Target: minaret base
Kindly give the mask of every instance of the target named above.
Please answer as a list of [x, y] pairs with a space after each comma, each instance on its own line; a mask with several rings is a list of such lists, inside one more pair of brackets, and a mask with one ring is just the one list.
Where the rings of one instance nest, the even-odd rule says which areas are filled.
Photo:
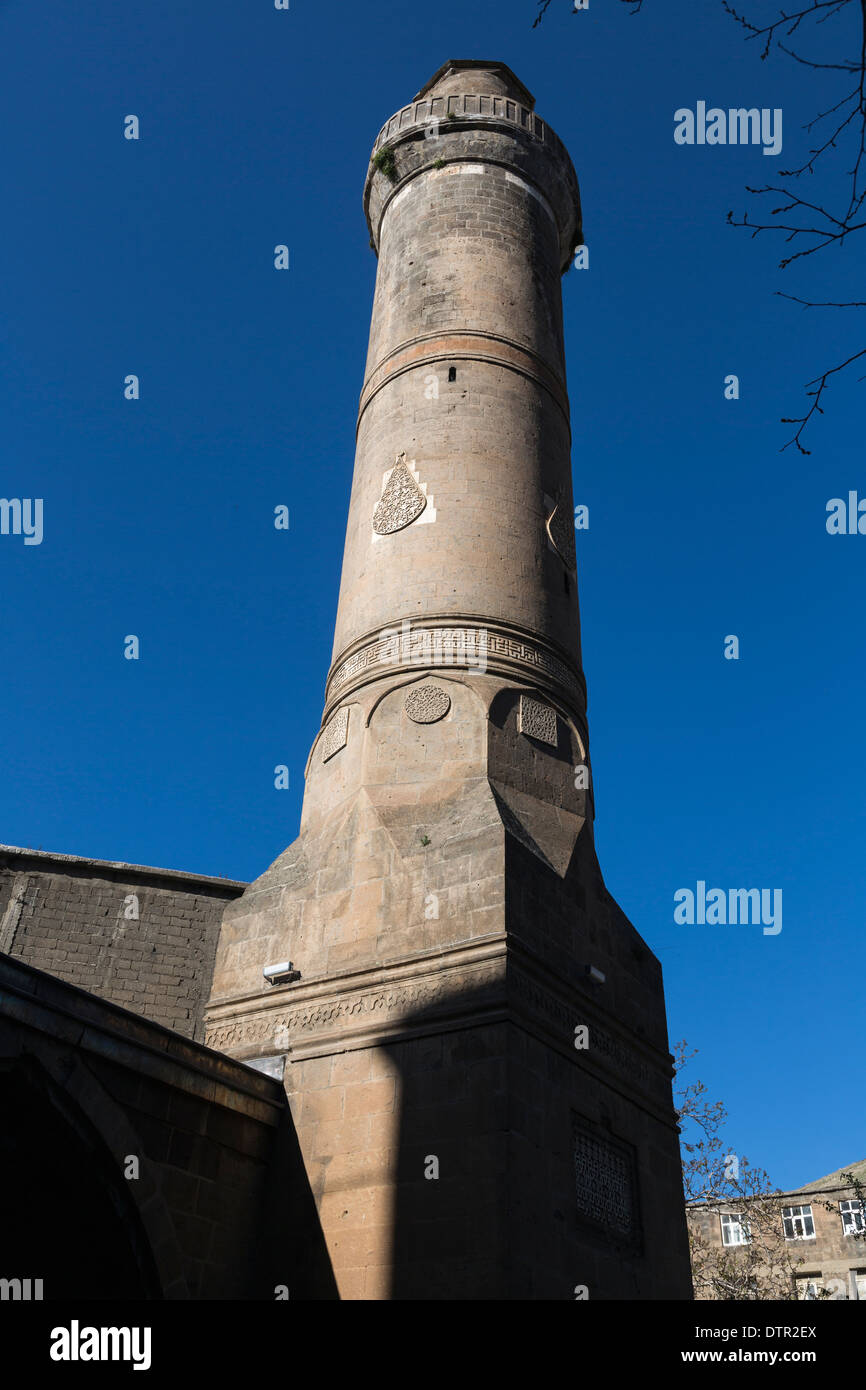
[[[689, 1298], [691, 1293], [660, 965], [604, 888], [585, 812], [585, 794], [572, 788], [556, 808], [540, 795], [544, 782], [574, 768], [577, 735], [560, 714], [556, 748], [517, 731], [522, 690], [490, 676], [438, 673], [370, 692], [349, 716], [346, 745], [325, 759], [313, 749], [305, 806], [306, 826], [298, 840], [226, 911], [207, 1026], [208, 1044], [244, 1061], [286, 1057], [284, 1083], [341, 1298], [574, 1299], [582, 1288], [590, 1299]], [[415, 724], [404, 715], [409, 689], [448, 690], [449, 714], [431, 724]], [[261, 979], [262, 964], [287, 958], [301, 974], [297, 981], [270, 989]], [[341, 778], [347, 796], [319, 813], [317, 786]], [[493, 694], [483, 720], [475, 706], [487, 681]], [[388, 781], [375, 780], [382, 752], [388, 755]]]

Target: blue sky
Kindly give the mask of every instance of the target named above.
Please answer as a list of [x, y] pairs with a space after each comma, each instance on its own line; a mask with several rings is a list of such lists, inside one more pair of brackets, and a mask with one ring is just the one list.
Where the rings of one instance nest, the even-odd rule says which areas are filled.
[[[590, 506], [590, 530], [577, 538], [600, 859], [608, 885], [664, 964], [670, 1034], [701, 1050], [692, 1069], [729, 1108], [728, 1142], [790, 1187], [865, 1155], [855, 1070], [862, 1050], [864, 565], [866, 538], [827, 536], [826, 501], [866, 485], [860, 447], [863, 387], [855, 372], [837, 381], [800, 457], [778, 417], [802, 414], [802, 384], [860, 345], [854, 316], [798, 309], [772, 292], [851, 298], [855, 247], [779, 274], [780, 244], [726, 227], [725, 213], [758, 206], [743, 189], [773, 179], [808, 143], [799, 128], [833, 87], [777, 57], [765, 62], [714, 2], [647, 0], [641, 16], [607, 0], [576, 16], [562, 0], [533, 31], [534, 0], [440, 0], [435, 7], [374, 0], [363, 6], [294, 0], [287, 14], [264, 0], [152, 0], [145, 6], [0, 3], [0, 124], [5, 131], [2, 314], [3, 496], [44, 498], [44, 543], [0, 536], [3, 751], [0, 840], [25, 846], [252, 879], [296, 836], [306, 759], [319, 722], [331, 646], [375, 267], [360, 204], [367, 159], [378, 128], [449, 57], [499, 57], [514, 68], [570, 151], [580, 176], [590, 268], [563, 279], [576, 501]], [[675, 145], [674, 110], [696, 104], [783, 108], [785, 145], [779, 161], [754, 148]], [[677, 926], [672, 895], [702, 879], [711, 886], [783, 889], [783, 931], [772, 938], [754, 926]], [[273, 270], [274, 244], [291, 247], [291, 271]], [[140, 115], [141, 140], [122, 139], [125, 114]], [[141, 377], [141, 400], [123, 400], [126, 374]], [[123, 638], [140, 635], [141, 660], [123, 659]], [[273, 530], [275, 505], [290, 507], [290, 531]], [[724, 400], [725, 374], [740, 376], [741, 399]], [[274, 765], [290, 767], [290, 791], [274, 790]], [[740, 661], [722, 657], [728, 633], [740, 636]]]

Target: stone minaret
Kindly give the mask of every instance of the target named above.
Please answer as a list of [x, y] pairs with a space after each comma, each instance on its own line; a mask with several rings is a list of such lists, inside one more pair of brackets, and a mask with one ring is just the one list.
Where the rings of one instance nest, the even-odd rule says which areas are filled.
[[[371, 239], [379, 258], [332, 661], [321, 728], [309, 756], [300, 836], [224, 915], [208, 1021], [210, 1045], [284, 1074], [299, 1143], [341, 1298], [568, 1298], [690, 1298], [690, 1282], [660, 965], [605, 889], [594, 848], [585, 689], [581, 660], [560, 281], [581, 238], [578, 184], [569, 156], [514, 73], [500, 62], [454, 61], [445, 64], [377, 137], [363, 195]], [[266, 983], [263, 969], [291, 961], [292, 978]]]

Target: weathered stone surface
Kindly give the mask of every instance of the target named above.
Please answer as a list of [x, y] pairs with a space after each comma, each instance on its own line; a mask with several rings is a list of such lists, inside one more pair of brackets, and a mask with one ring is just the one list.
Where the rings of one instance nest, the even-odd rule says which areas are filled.
[[[581, 232], [577, 180], [567, 154], [514, 74], [502, 64], [450, 62], [379, 134], [392, 156], [390, 177], [371, 161], [364, 201], [379, 258], [332, 661], [322, 727], [350, 705], [351, 736], [336, 757], [310, 757], [299, 838], [225, 911], [207, 1023], [209, 1043], [239, 1058], [286, 1055], [286, 1090], [340, 1293], [343, 1298], [573, 1298], [574, 1285], [586, 1282], [592, 1298], [689, 1297], [690, 1283], [660, 966], [605, 889], [594, 848], [592, 794], [574, 774], [589, 756], [574, 563], [569, 425], [559, 277]], [[262, 964], [291, 958], [301, 978], [274, 990], [262, 985]], [[383, 487], [383, 459], [399, 459]]]
[[203, 1037], [203, 1012], [210, 990], [216, 946], [224, 904], [240, 895], [246, 885], [229, 880], [0, 846], [0, 951], [191, 1037]]
[[[26, 1270], [36, 1267], [45, 1281], [45, 1298], [266, 1298], [272, 1296], [274, 1265], [295, 1269], [303, 1253], [286, 1244], [274, 1262], [269, 1230], [287, 1230], [302, 1186], [276, 1197], [268, 1192], [269, 1170], [279, 1161], [281, 1132], [291, 1124], [280, 1084], [204, 1047], [5, 955], [0, 958], [0, 1092], [7, 1142], [0, 1153], [0, 1176], [13, 1185], [18, 1198], [4, 1217], [3, 1260]], [[109, 1262], [103, 1271], [92, 1265], [89, 1251], [69, 1243], [82, 1205], [88, 1244], [106, 1245]], [[53, 1164], [52, 1192], [64, 1211], [59, 1233], [57, 1210], [39, 1187], [40, 1163]], [[72, 1192], [65, 1190], [69, 1173], [92, 1186]], [[112, 1194], [106, 1210], [100, 1201], [100, 1187]], [[48, 1138], [56, 1147], [43, 1158], [40, 1149]], [[264, 1199], [268, 1198], [268, 1224], [262, 1220]]]

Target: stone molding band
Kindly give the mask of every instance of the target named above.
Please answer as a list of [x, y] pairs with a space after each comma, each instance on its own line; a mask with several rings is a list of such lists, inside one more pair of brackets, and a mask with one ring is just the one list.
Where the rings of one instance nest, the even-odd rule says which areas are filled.
[[323, 724], [327, 721], [337, 704], [359, 688], [383, 677], [446, 667], [502, 675], [509, 679], [548, 687], [582, 718], [586, 702], [585, 682], [576, 665], [558, 655], [551, 645], [534, 635], [498, 624], [457, 616], [429, 619], [416, 627], [410, 618], [407, 632], [399, 619], [388, 630], [380, 630], [361, 639], [333, 665], [327, 681]]
[[[566, 209], [572, 202], [576, 243], [582, 242], [579, 194], [572, 164], [565, 146], [548, 124], [535, 112], [517, 100], [497, 94], [451, 93], [416, 100], [393, 115], [381, 129], [374, 145], [364, 191], [364, 210], [374, 247], [378, 255], [379, 228], [387, 206], [408, 180], [432, 167], [436, 158], [446, 152], [449, 136], [477, 132], [493, 131], [514, 140], [518, 135], [541, 151], [545, 161], [554, 161], [565, 174], [566, 184], [573, 183], [573, 189], [554, 216], [560, 232], [561, 270], [569, 263], [575, 242], [565, 231], [570, 219]], [[374, 194], [374, 186], [383, 182], [373, 158], [387, 144], [394, 148], [423, 141], [432, 122], [442, 122], [435, 131], [437, 139], [428, 141], [431, 147], [430, 160], [422, 159], [419, 167], [404, 171], [383, 202], [379, 201], [384, 189]], [[452, 148], [445, 163], [467, 159], [503, 165], [529, 184], [534, 184], [542, 197], [549, 199], [549, 190], [539, 188], [528, 169], [514, 167], [490, 156], [488, 152], [463, 148], [457, 154]]]
[[443, 332], [421, 335], [399, 345], [373, 368], [363, 387], [360, 400], [356, 437], [365, 411], [375, 396], [394, 379], [410, 370], [443, 361], [469, 360], [482, 362], [514, 371], [545, 389], [563, 414], [570, 438], [570, 412], [566, 388], [560, 378], [536, 352], [514, 341], [491, 333], [475, 332]]
[[379, 132], [374, 145], [374, 153], [394, 138], [436, 120], [445, 120], [449, 117], [472, 118], [473, 126], [486, 119], [493, 124], [516, 125], [542, 142], [564, 151], [561, 140], [539, 115], [514, 99], [498, 94], [451, 94], [419, 99], [402, 108], [391, 116]]
[[589, 1028], [589, 1048], [579, 1053], [580, 1062], [665, 1124], [673, 1125], [673, 1116], [665, 1102], [664, 1087], [670, 1076], [670, 1058], [642, 1040], [617, 1036], [587, 998], [564, 981], [554, 982], [540, 962], [516, 961], [503, 940], [487, 940], [421, 960], [358, 973], [346, 978], [285, 987], [276, 1000], [253, 996], [222, 1007], [212, 1005], [206, 1024], [206, 1046], [238, 1056], [287, 1054], [295, 1061], [356, 1047], [371, 1047], [421, 1031], [427, 1033], [446, 1028], [456, 1015], [464, 1024], [521, 1019], [543, 1034], [563, 1052], [574, 1058], [575, 1025], [584, 1024]]
[[284, 1000], [282, 1006], [252, 1011], [226, 1019], [214, 1018], [206, 1025], [207, 1046], [218, 1050], [260, 1048], [265, 1052], [296, 1051], [315, 1034], [328, 1036], [348, 1030], [362, 1032], [371, 1025], [406, 1023], [417, 1010], [451, 1004], [456, 1007], [470, 995], [476, 1007], [485, 991], [492, 990], [486, 1001], [488, 1005], [501, 999], [502, 991], [495, 988], [501, 982], [502, 968], [497, 964], [485, 964], [452, 970], [435, 969], [431, 974], [429, 961], [424, 977], [404, 980], [395, 979], [376, 988], [316, 996], [291, 1007]]

